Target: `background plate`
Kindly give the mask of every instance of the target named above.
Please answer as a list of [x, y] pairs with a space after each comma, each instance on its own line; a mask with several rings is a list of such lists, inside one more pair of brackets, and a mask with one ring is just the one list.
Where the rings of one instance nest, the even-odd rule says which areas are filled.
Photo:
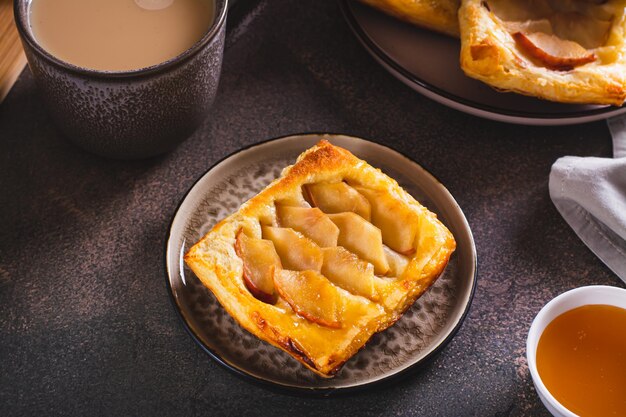
[[340, 0], [341, 9], [347, 21], [359, 40], [376, 60], [394, 76], [413, 89], [438, 102], [458, 110], [480, 117], [504, 122], [534, 125], [561, 125], [582, 123], [605, 119], [626, 112], [626, 107], [580, 105], [556, 103], [512, 93], [500, 93], [483, 83], [465, 76], [459, 65], [460, 44], [457, 39], [418, 28], [388, 16], [362, 4], [355, 0]]
[[240, 327], [225, 311], [214, 297], [185, 265], [182, 258], [188, 249], [213, 227], [215, 223], [238, 209], [241, 204], [261, 190], [302, 152], [319, 141], [323, 135], [310, 134], [292, 136], [268, 141], [237, 152], [218, 163], [199, 179], [184, 198], [173, 218], [166, 250], [167, 279], [174, 303], [191, 335], [217, 361], [241, 375], [250, 376], [256, 381], [292, 390], [325, 394], [347, 392], [402, 375], [438, 351], [456, 332], [468, 310], [475, 286], [476, 254], [472, 235], [463, 213], [449, 192], [430, 174], [414, 162], [388, 147], [361, 139], [345, 136], [324, 136], [334, 144], [344, 147], [394, 178], [409, 192], [438, 216], [454, 234], [458, 246], [442, 276], [435, 283], [394, 326], [374, 336], [366, 346], [350, 360], [334, 379], [324, 379], [316, 376], [289, 355], [258, 339]]

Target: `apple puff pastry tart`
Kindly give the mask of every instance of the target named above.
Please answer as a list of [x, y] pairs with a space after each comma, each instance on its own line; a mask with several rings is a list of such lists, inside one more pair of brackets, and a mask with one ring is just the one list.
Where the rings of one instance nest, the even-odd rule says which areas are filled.
[[456, 37], [459, 37], [459, 27], [457, 13], [460, 4], [460, 0], [362, 0], [360, 1], [378, 9], [392, 16], [421, 27], [439, 32]]
[[284, 169], [281, 176], [215, 226], [185, 254], [185, 261], [231, 316], [245, 329], [261, 339], [285, 351], [319, 375], [329, 378], [375, 334], [391, 326], [441, 274], [455, 248], [455, 240], [446, 227], [430, 212], [399, 186], [395, 181], [345, 150], [322, 139], [317, 145], [301, 154], [295, 164]]
[[461, 36], [461, 67], [467, 75], [482, 81], [500, 90], [520, 93], [554, 101], [573, 103], [622, 105], [626, 97], [626, 21], [625, 17], [626, 1], [622, 0], [463, 0], [459, 13]]

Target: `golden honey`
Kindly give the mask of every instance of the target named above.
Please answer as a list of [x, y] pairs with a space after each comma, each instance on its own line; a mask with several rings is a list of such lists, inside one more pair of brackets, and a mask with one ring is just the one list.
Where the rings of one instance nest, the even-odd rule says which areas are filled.
[[566, 408], [582, 417], [599, 416], [626, 416], [626, 309], [605, 305], [586, 305], [566, 312], [554, 319], [545, 329], [539, 341], [537, 349], [537, 366], [540, 377], [551, 394]]

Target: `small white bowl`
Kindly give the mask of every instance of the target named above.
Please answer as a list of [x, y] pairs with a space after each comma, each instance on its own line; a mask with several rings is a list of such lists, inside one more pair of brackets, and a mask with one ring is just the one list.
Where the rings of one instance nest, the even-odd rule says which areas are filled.
[[535, 318], [530, 328], [527, 340], [527, 362], [535, 388], [542, 402], [552, 415], [558, 417], [577, 417], [577, 415], [560, 404], [548, 390], [541, 379], [537, 370], [536, 357], [537, 346], [540, 338], [546, 326], [558, 316], [572, 309], [585, 305], [594, 305], [601, 304], [619, 307], [626, 309], [626, 289], [608, 286], [587, 286], [568, 291], [554, 298], [543, 307]]

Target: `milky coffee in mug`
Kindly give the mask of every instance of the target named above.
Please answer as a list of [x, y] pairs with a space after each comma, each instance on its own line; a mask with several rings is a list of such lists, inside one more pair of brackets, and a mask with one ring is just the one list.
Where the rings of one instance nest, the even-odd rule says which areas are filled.
[[211, 25], [215, 17], [215, 7], [214, 0], [32, 0], [30, 8], [30, 24], [34, 36], [38, 43], [52, 55], [64, 61], [77, 66], [94, 70], [107, 71], [130, 71], [155, 65], [180, 55], [201, 39]]
[[39, 91], [39, 98], [45, 105], [51, 118], [66, 138], [82, 148], [102, 156], [127, 159], [152, 157], [169, 151], [192, 135], [209, 115], [219, 84], [224, 46], [228, 5], [228, 0], [14, 0], [15, 21], [29, 65]]

